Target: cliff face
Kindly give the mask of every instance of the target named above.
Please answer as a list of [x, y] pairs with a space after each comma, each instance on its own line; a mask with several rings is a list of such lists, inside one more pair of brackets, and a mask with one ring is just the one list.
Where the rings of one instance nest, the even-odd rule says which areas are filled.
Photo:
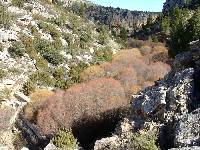
[[132, 11], [125, 9], [116, 8], [110, 7], [105, 7], [96, 5], [92, 5], [86, 9], [86, 17], [91, 20], [107, 25], [111, 28], [115, 28], [117, 29], [122, 26], [129, 31], [128, 32], [130, 33], [146, 24], [148, 20], [148, 18], [152, 18], [152, 20], [155, 20], [159, 15], [159, 13], [148, 12], [136, 11]]

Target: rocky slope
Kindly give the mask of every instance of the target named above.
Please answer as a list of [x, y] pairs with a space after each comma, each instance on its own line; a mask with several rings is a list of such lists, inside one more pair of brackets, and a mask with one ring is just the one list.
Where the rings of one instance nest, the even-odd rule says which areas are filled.
[[[8, 99], [15, 99], [14, 94], [20, 90], [25, 82], [29, 79], [29, 75], [31, 75], [38, 71], [44, 71], [44, 68], [54, 69], [59, 66], [67, 72], [72, 64], [78, 64], [79, 62], [83, 62], [87, 64], [91, 63], [95, 56], [94, 54], [96, 50], [103, 48], [107, 46], [111, 46], [113, 51], [120, 49], [120, 45], [115, 42], [113, 37], [107, 31], [105, 37], [101, 38], [101, 43], [99, 37], [101, 33], [96, 31], [100, 27], [95, 25], [93, 22], [86, 20], [77, 15], [66, 10], [66, 8], [74, 1], [63, 1], [64, 7], [51, 2], [36, 0], [38, 1], [28, 1], [24, 2], [16, 1], [16, 3], [12, 3], [11, 1], [1, 1], [0, 9], [1, 16], [0, 20], [2, 23], [0, 30], [0, 72], [1, 76], [0, 80], [1, 100], [5, 101]], [[5, 95], [6, 89], [12, 89], [9, 87], [14, 87], [10, 93], [12, 94]], [[44, 46], [49, 48], [42, 49]], [[52, 78], [52, 74], [48, 75]]]
[[199, 5], [200, 4], [198, 0], [166, 0], [166, 2], [164, 4], [163, 8], [163, 12], [166, 12], [170, 10], [171, 9], [175, 8], [176, 6], [181, 8], [186, 7], [194, 7]]
[[116, 134], [112, 137], [103, 139], [96, 142], [95, 147], [96, 150], [105, 149], [126, 149], [128, 146], [130, 149], [135, 147], [134, 140], [132, 135], [136, 132], [145, 133], [149, 134], [150, 131], [157, 130], [158, 132], [158, 138], [159, 144], [161, 149], [171, 149], [169, 148], [178, 149], [200, 149], [200, 138], [199, 134], [200, 130], [200, 116], [199, 83], [199, 73], [200, 68], [199, 64], [200, 58], [200, 49], [193, 49], [192, 51], [186, 52], [182, 54], [177, 55], [174, 61], [172, 70], [164, 79], [157, 81], [155, 86], [149, 87], [141, 91], [133, 96], [131, 107], [132, 114], [129, 118], [122, 122], [118, 129], [116, 130]]

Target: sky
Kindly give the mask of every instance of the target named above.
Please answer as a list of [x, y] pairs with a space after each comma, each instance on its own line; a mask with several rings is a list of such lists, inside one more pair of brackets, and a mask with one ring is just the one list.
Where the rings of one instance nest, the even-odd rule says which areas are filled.
[[146, 11], [160, 12], [162, 11], [163, 3], [167, 0], [89, 0], [95, 3], [100, 5], [107, 6], [118, 7], [127, 9], [131, 10]]

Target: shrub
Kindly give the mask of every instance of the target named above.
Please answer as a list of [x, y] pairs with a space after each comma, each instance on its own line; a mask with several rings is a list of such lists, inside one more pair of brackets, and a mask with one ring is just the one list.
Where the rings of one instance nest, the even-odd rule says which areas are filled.
[[110, 47], [108, 46], [105, 47], [100, 49], [97, 49], [94, 53], [94, 58], [93, 59], [95, 64], [99, 64], [105, 61], [111, 61], [112, 59], [113, 52], [112, 51]]
[[15, 149], [16, 150], [20, 150], [27, 144], [27, 140], [26, 142], [22, 134], [23, 133], [15, 133], [13, 139], [13, 145]]
[[69, 83], [66, 81], [67, 77], [67, 74], [64, 69], [65, 68], [59, 67], [58, 67], [54, 70], [53, 75], [55, 82], [55, 87], [62, 88], [63, 89], [68, 88], [69, 84], [68, 86]]
[[100, 44], [105, 44], [107, 41], [109, 37], [107, 28], [105, 27], [107, 26], [100, 26], [99, 31], [99, 35], [98, 39]]
[[40, 70], [47, 71], [48, 69], [48, 62], [43, 58], [38, 56], [38, 57], [35, 58], [36, 61], [35, 66], [36, 68]]
[[66, 18], [65, 14], [61, 14], [58, 18], [51, 18], [50, 21], [51, 22], [61, 27], [65, 25], [66, 19]]
[[80, 63], [76, 65], [72, 65], [70, 68], [70, 70], [68, 74], [70, 78], [70, 80], [74, 83], [80, 83], [81, 79], [80, 80], [80, 75], [83, 70], [87, 68], [88, 65], [83, 62], [80, 62]]
[[4, 78], [6, 76], [6, 72], [2, 69], [0, 69], [0, 79]]
[[43, 57], [45, 59], [50, 63], [54, 65], [58, 65], [62, 63], [64, 61], [63, 57], [52, 45], [49, 41], [45, 40], [37, 40], [35, 46], [35, 48]]
[[155, 131], [147, 131], [149, 132], [139, 133], [135, 133], [132, 135], [130, 143], [129, 142], [127, 147], [130, 149], [139, 150], [159, 150], [160, 148], [156, 145], [157, 137], [157, 132]]
[[29, 95], [33, 92], [34, 92], [35, 88], [35, 83], [33, 81], [29, 80], [28, 81], [24, 83], [22, 89], [24, 90], [22, 90], [24, 94], [28, 96]]
[[50, 75], [49, 72], [41, 71], [36, 71], [36, 72], [30, 75], [30, 80], [34, 83], [35, 83], [39, 86], [45, 86], [49, 87], [54, 85], [54, 81]]
[[52, 143], [59, 148], [66, 149], [66, 150], [71, 149], [76, 149], [78, 147], [77, 138], [76, 140], [72, 133], [72, 130], [70, 129], [68, 130], [64, 129], [60, 129], [55, 136], [51, 141], [51, 143]]
[[4, 48], [2, 43], [0, 43], [0, 52], [2, 52]]
[[13, 42], [11, 47], [8, 48], [8, 51], [11, 56], [11, 57], [16, 58], [16, 57], [20, 57], [24, 56], [25, 52], [25, 48], [23, 44], [20, 42], [19, 42], [15, 41], [17, 42]]
[[37, 57], [37, 51], [35, 49], [34, 44], [35, 44], [33, 39], [31, 37], [24, 34], [22, 34], [21, 36], [20, 34], [20, 39], [22, 42], [25, 48], [26, 52], [29, 56], [31, 59], [36, 59]]
[[80, 77], [81, 81], [87, 81], [92, 80], [105, 76], [105, 72], [104, 72], [103, 68], [97, 65], [93, 66], [92, 66], [82, 71], [84, 72], [81, 72]]
[[24, 117], [28, 119], [30, 121], [35, 121], [36, 114], [38, 109], [48, 98], [54, 94], [55, 93], [46, 89], [39, 89], [37, 90], [31, 94], [30, 95], [31, 102], [24, 108]]
[[136, 85], [138, 84], [137, 79], [137, 73], [131, 66], [127, 68], [125, 68], [120, 72], [116, 78], [116, 79], [120, 81], [124, 88], [125, 92], [127, 96], [127, 97], [131, 97], [131, 95], [135, 93], [132, 92], [138, 91], [136, 89]]
[[57, 91], [55, 95], [47, 100], [43, 107], [38, 111], [37, 120], [37, 124], [45, 134], [49, 134], [55, 131], [60, 127], [64, 127], [67, 128], [71, 127], [72, 123], [78, 119], [82, 118], [84, 116], [97, 116], [101, 113], [106, 111], [126, 105], [128, 102], [125, 97], [124, 91], [119, 82], [111, 78], [99, 78], [101, 79], [94, 80], [84, 83], [73, 86], [64, 92], [65, 91]]
[[25, 0], [12, 0], [12, 5], [19, 7], [23, 7], [25, 2], [27, 1]]
[[149, 55], [151, 53], [152, 49], [150, 46], [142, 46], [140, 49], [140, 50], [143, 56], [144, 55]]
[[153, 63], [149, 65], [147, 70], [146, 72], [145, 79], [149, 81], [153, 81], [151, 82], [158, 80], [165, 75], [170, 71], [170, 67], [169, 65], [162, 62], [155, 62], [157, 63]]
[[5, 27], [6, 28], [10, 26], [11, 17], [7, 10], [5, 6], [3, 6], [3, 5], [0, 1], [0, 26], [1, 28]]
[[193, 15], [193, 16], [189, 21], [189, 28], [191, 28], [187, 30], [191, 30], [193, 38], [193, 40], [199, 40], [200, 38], [200, 7], [198, 7]]

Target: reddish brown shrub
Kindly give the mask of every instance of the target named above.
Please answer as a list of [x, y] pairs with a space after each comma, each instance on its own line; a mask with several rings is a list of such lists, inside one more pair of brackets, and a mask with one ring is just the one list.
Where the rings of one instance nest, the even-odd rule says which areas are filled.
[[154, 81], [158, 80], [166, 75], [170, 70], [170, 66], [168, 64], [161, 62], [158, 62], [150, 64], [147, 71], [146, 70], [146, 75], [145, 77], [146, 81], [150, 81], [154, 82]]
[[132, 87], [137, 85], [138, 84], [137, 77], [137, 73], [131, 66], [127, 68], [123, 68], [125, 69], [121, 71], [123, 72], [119, 73], [120, 74], [116, 77], [117, 79], [118, 80], [119, 80], [123, 86], [127, 97], [129, 97], [133, 94], [135, 93], [132, 93], [136, 90], [134, 88], [134, 91]]
[[144, 45], [146, 46], [142, 46], [140, 49], [142, 55], [150, 55], [152, 51], [152, 48], [150, 46]]
[[124, 90], [119, 82], [111, 78], [98, 78], [100, 79], [93, 80], [89, 82], [76, 85], [73, 86], [66, 91], [58, 91], [55, 95], [48, 99], [44, 106], [38, 111], [37, 120], [37, 124], [45, 134], [49, 134], [55, 131], [62, 126], [67, 128], [71, 126], [74, 121], [81, 118], [83, 116], [97, 116], [99, 113], [126, 105], [128, 103], [125, 95]]

